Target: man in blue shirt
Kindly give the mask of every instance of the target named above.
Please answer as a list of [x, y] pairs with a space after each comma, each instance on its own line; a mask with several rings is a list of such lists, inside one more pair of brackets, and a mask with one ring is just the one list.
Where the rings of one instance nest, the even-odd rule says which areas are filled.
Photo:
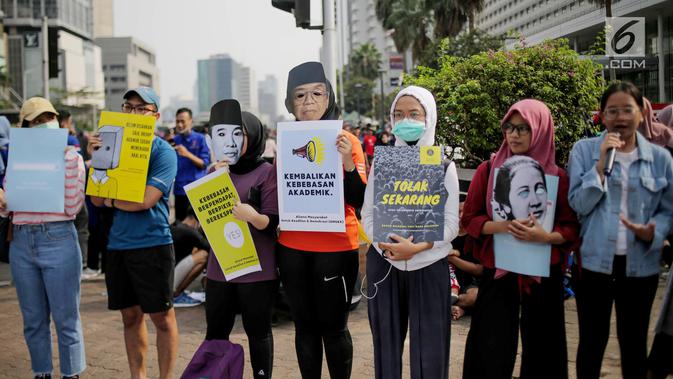
[[[160, 378], [172, 378], [176, 359], [178, 342], [178, 332], [173, 303], [173, 271], [175, 259], [168, 218], [169, 214], [168, 198], [177, 170], [177, 159], [174, 149], [164, 140], [154, 137], [151, 148], [144, 200], [140, 203], [91, 196], [92, 203], [98, 207], [114, 208], [114, 214], [109, 236], [106, 269], [106, 283], [108, 294], [108, 309], [121, 311], [124, 328], [124, 335], [131, 378], [146, 378], [147, 332], [143, 314], [149, 314], [157, 333], [157, 344]], [[125, 92], [122, 112], [153, 116], [159, 120], [159, 97], [151, 87], [140, 87]], [[93, 136], [90, 142], [94, 150], [100, 148], [102, 142], [98, 136]]]
[[192, 111], [188, 108], [180, 108], [176, 113], [176, 134], [173, 140], [175, 149], [178, 156], [178, 170], [174, 188], [176, 220], [182, 221], [186, 217], [186, 213], [189, 203], [185, 191], [183, 187], [188, 184], [202, 177], [206, 174], [206, 169], [210, 162], [210, 153], [204, 135], [192, 131]]

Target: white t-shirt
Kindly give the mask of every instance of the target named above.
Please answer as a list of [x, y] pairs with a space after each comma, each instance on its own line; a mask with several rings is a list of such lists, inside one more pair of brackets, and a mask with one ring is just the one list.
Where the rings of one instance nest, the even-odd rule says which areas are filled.
[[[615, 160], [620, 163], [621, 171], [621, 182], [622, 186], [621, 193], [620, 212], [625, 215], [628, 215], [628, 190], [629, 178], [628, 174], [630, 166], [638, 157], [638, 150], [636, 149], [629, 153], [616, 152]], [[627, 255], [627, 228], [620, 220], [617, 238], [617, 242], [616, 255]]]

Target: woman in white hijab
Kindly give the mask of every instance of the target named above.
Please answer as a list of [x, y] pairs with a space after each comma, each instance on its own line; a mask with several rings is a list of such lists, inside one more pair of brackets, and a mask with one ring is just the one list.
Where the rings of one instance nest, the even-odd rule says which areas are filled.
[[[411, 378], [448, 378], [450, 331], [450, 284], [448, 263], [446, 258], [451, 248], [451, 241], [457, 236], [459, 219], [458, 215], [459, 191], [456, 167], [451, 161], [445, 168], [444, 186], [448, 193], [444, 207], [444, 240], [439, 242], [429, 242], [394, 236], [393, 241], [373, 241], [367, 255], [368, 311], [374, 346], [376, 378], [394, 379], [402, 377], [402, 354], [408, 326], [410, 337]], [[391, 120], [397, 146], [434, 146], [437, 112], [434, 97], [427, 89], [415, 86], [409, 86], [400, 91], [391, 106]], [[372, 169], [368, 181], [362, 213], [362, 219], [367, 236], [373, 236], [374, 169]]]

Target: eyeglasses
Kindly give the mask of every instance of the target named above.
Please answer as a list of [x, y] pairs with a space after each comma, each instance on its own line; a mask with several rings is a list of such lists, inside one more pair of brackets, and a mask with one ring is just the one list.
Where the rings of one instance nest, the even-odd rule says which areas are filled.
[[531, 132], [531, 128], [528, 124], [522, 123], [524, 124], [520, 124], [516, 125], [508, 122], [504, 124], [503, 123], [502, 130], [508, 135], [512, 134], [516, 131], [520, 137], [521, 136], [527, 135]]
[[404, 112], [400, 111], [394, 111], [393, 113], [393, 117], [395, 121], [398, 121], [403, 119], [406, 118], [417, 120], [424, 121], [426, 115], [419, 111], [413, 110], [405, 114]]
[[322, 98], [327, 96], [327, 92], [319, 89], [315, 89], [307, 91], [299, 92], [294, 92], [293, 99], [294, 103], [304, 103], [309, 96], [313, 101], [317, 101]]
[[149, 112], [156, 113], [157, 111], [151, 108], [148, 108], [147, 106], [143, 104], [134, 106], [132, 104], [128, 103], [123, 103], [121, 108], [122, 112], [126, 113], [145, 114]]
[[631, 119], [635, 117], [636, 113], [636, 108], [632, 107], [627, 107], [623, 108], [611, 108], [607, 109], [604, 113], [604, 118], [610, 120], [616, 119], [618, 117], [620, 113], [623, 113], [626, 118]]

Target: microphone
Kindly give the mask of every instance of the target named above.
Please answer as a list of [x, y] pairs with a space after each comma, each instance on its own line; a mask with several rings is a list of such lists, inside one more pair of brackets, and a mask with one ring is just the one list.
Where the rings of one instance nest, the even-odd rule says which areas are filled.
[[[606, 161], [604, 171], [604, 176], [606, 177], [610, 177], [613, 167], [616, 155], [616, 149], [614, 148], [609, 148], [606, 153]], [[620, 136], [621, 138], [621, 133], [618, 133]]]
[[609, 177], [610, 177], [611, 173], [612, 172], [616, 154], [616, 149], [614, 148], [610, 148], [607, 150], [606, 157], [606, 161], [604, 171], [604, 176]]

